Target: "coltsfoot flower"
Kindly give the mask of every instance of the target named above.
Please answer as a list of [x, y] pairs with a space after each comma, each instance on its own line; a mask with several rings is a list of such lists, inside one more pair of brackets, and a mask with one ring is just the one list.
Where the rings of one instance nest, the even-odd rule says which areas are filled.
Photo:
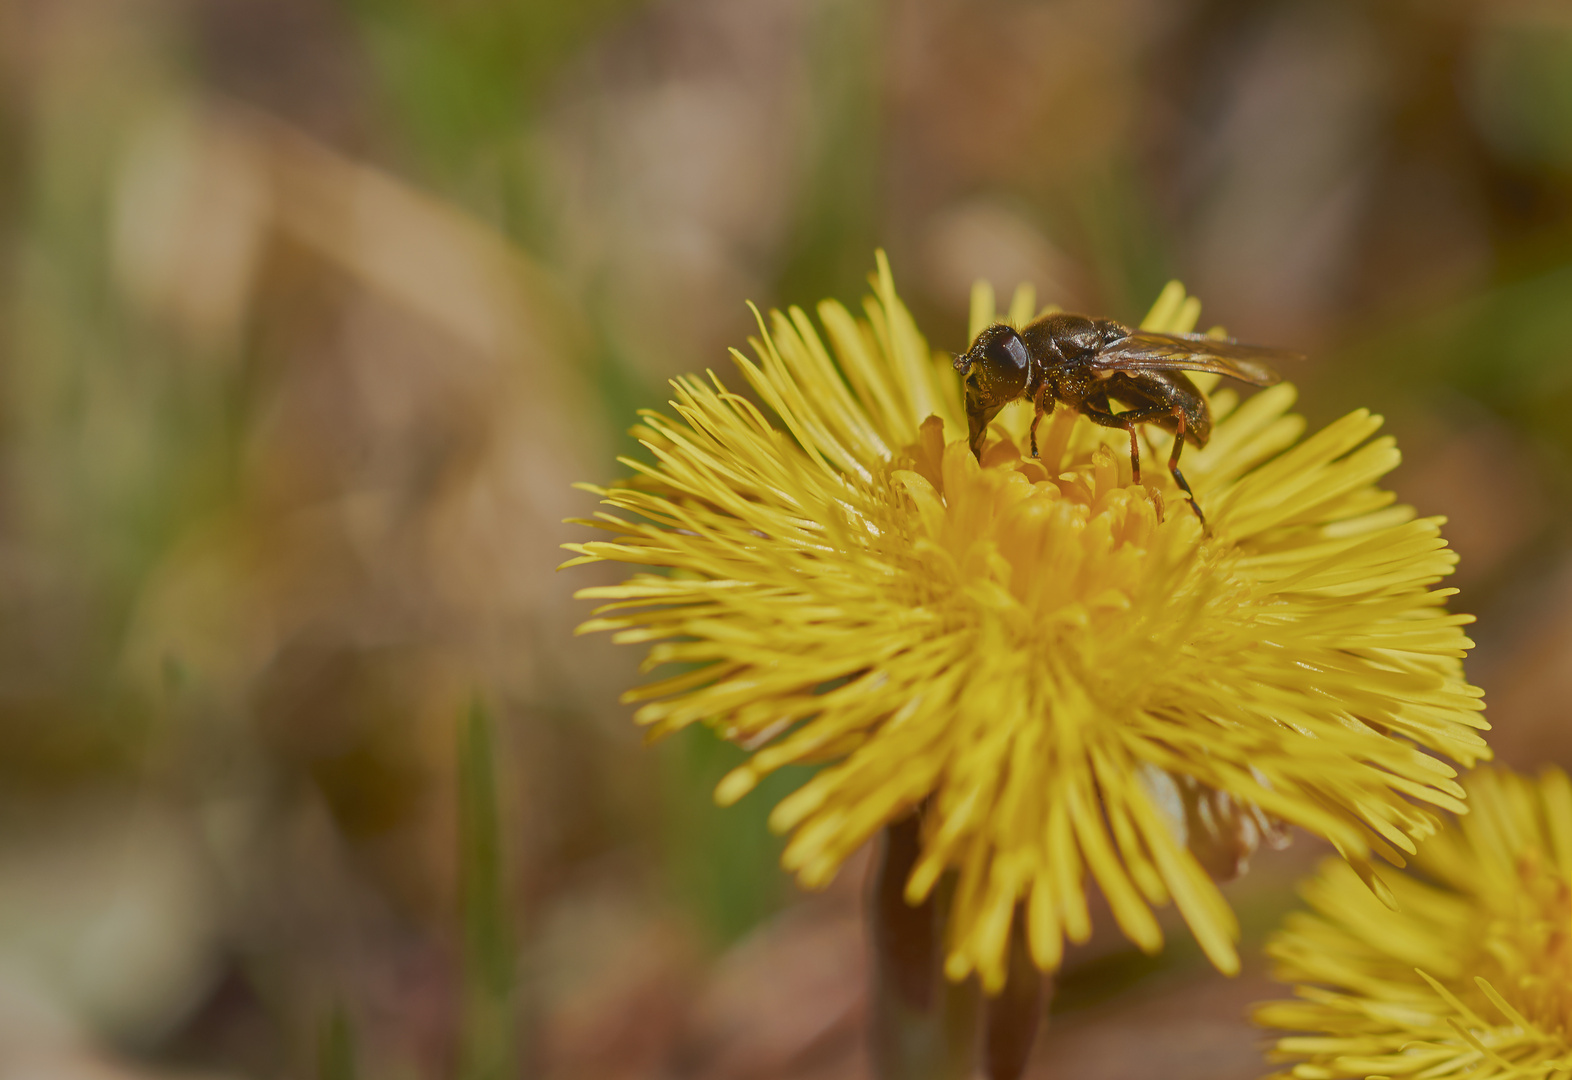
[[[1372, 852], [1396, 860], [1437, 827], [1432, 807], [1462, 809], [1454, 771], [1426, 748], [1468, 765], [1484, 755], [1480, 694], [1461, 677], [1467, 617], [1443, 611], [1450, 590], [1432, 588], [1455, 564], [1434, 519], [1417, 519], [1375, 484], [1400, 458], [1376, 417], [1358, 410], [1305, 440], [1287, 383], [1241, 400], [1228, 388], [1209, 394], [1216, 425], [1208, 447], [1185, 454], [1185, 469], [1213, 527], [1208, 536], [1159, 467], [1132, 485], [1127, 438], [1061, 408], [1038, 432], [1040, 459], [1025, 455], [1030, 405], [1011, 405], [994, 423], [977, 462], [967, 447], [961, 392], [949, 358], [932, 353], [899, 299], [883, 256], [861, 321], [833, 301], [818, 305], [821, 332], [801, 309], [773, 313], [748, 357], [732, 355], [763, 408], [710, 376], [675, 380], [674, 418], [649, 412], [636, 432], [654, 461], [623, 460], [635, 476], [599, 493], [611, 510], [590, 523], [616, 538], [571, 545], [582, 561], [615, 560], [656, 570], [578, 595], [606, 602], [579, 631], [611, 631], [619, 642], [651, 644], [645, 670], [673, 664], [676, 672], [625, 695], [654, 735], [702, 722], [756, 753], [718, 786], [717, 800], [731, 804], [771, 771], [798, 762], [826, 764], [772, 812], [771, 827], [792, 834], [782, 861], [809, 889], [826, 885], [847, 856], [887, 825], [921, 807], [922, 852], [906, 884], [908, 901], [922, 903], [946, 871], [958, 876], [945, 943], [946, 974], [1000, 989], [1018, 907], [1037, 967], [1058, 966], [1064, 942], [1089, 936], [1088, 879], [1099, 885], [1124, 933], [1149, 952], [1163, 941], [1151, 907], [1174, 901], [1216, 966], [1236, 970], [1236, 919], [1193, 851], [1242, 844], [1276, 818], [1327, 837], [1373, 885]], [[1200, 305], [1170, 285], [1142, 325], [1171, 332], [1192, 330]], [[992, 293], [981, 287], [973, 297], [973, 332], [994, 320]], [[1170, 437], [1149, 428], [1145, 453], [1165, 459]], [[1018, 326], [1037, 313], [1023, 291], [1009, 313]]]
[[1560, 770], [1549, 770], [1537, 781], [1500, 771], [1482, 769], [1466, 782], [1472, 812], [1425, 843], [1415, 862], [1428, 881], [1397, 874], [1390, 883], [1398, 910], [1379, 904], [1344, 865], [1329, 861], [1303, 891], [1315, 913], [1294, 914], [1269, 946], [1280, 980], [1298, 983], [1299, 999], [1259, 1006], [1255, 1019], [1266, 1026], [1308, 1033], [1279, 1039], [1275, 1057], [1299, 1063], [1278, 1076], [1318, 1080], [1375, 1076], [1523, 1080], [1572, 1076], [1572, 785]]

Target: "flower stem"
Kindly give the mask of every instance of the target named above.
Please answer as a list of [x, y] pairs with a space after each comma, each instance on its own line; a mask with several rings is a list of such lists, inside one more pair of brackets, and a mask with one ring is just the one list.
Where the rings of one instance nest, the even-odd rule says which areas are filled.
[[981, 997], [973, 980], [957, 985], [943, 978], [941, 940], [954, 880], [947, 875], [928, 899], [916, 905], [906, 903], [904, 887], [921, 853], [920, 810], [884, 829], [869, 902], [870, 938], [874, 954], [871, 1025], [874, 1072], [878, 1080], [963, 1080], [971, 1075], [978, 1058], [988, 1080], [1017, 1080], [1024, 1072], [1052, 986], [1033, 963], [1026, 938], [1024, 912], [1017, 910], [1011, 935], [1007, 983], [996, 997]]
[[974, 984], [953, 985], [942, 977], [941, 931], [950, 896], [950, 882], [946, 878], [929, 898], [915, 906], [905, 902], [904, 887], [920, 853], [920, 812], [889, 825], [883, 832], [868, 910], [870, 939], [874, 955], [871, 1013], [871, 1028], [874, 1074], [879, 1080], [963, 1080], [970, 1075], [976, 1047], [977, 997]]
[[1017, 1080], [1024, 1072], [1053, 984], [1038, 970], [1032, 960], [1025, 931], [1025, 913], [1018, 905], [1012, 929], [1008, 969], [1005, 985], [998, 995], [984, 1000], [983, 1053], [986, 1076], [991, 1080]]

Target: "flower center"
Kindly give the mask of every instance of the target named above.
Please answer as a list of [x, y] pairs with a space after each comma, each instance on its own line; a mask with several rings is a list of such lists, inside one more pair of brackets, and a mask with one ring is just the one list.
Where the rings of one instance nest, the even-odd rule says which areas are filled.
[[1488, 980], [1500, 988], [1528, 1019], [1554, 1032], [1572, 1032], [1572, 884], [1539, 850], [1531, 849], [1519, 857], [1516, 869], [1516, 888], [1510, 892], [1509, 908], [1490, 921], [1483, 948], [1498, 966], [1498, 973]]
[[1200, 524], [1187, 507], [1165, 503], [1157, 489], [1131, 483], [1129, 462], [1101, 444], [1067, 470], [1051, 476], [1042, 461], [1010, 453], [1010, 444], [990, 446], [988, 467], [979, 465], [962, 439], [944, 444], [940, 422], [931, 419], [891, 480], [901, 502], [900, 524], [890, 531], [890, 557], [919, 563], [905, 577], [919, 594], [916, 603], [979, 621], [997, 621], [1039, 644], [1065, 630], [1083, 637], [1092, 624], [1117, 624], [1119, 636], [1152, 632], [1145, 619], [1161, 615], [1172, 620], [1171, 602], [1200, 599], [1203, 579], [1217, 577], [1214, 555], [1202, 541]]

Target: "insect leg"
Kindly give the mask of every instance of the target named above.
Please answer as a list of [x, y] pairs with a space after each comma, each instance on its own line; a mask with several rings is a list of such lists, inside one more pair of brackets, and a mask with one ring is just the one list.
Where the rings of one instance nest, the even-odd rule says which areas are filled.
[[1169, 470], [1177, 485], [1189, 498], [1190, 504], [1204, 528], [1206, 520], [1192, 490], [1179, 468], [1178, 464], [1187, 431], [1187, 421], [1182, 407], [1175, 405], [1133, 409], [1124, 413], [1100, 415], [1084, 406], [1082, 411], [1088, 418], [1101, 425], [1122, 427], [1130, 432], [1132, 444], [1132, 460], [1134, 481], [1139, 482], [1139, 472], [1135, 454], [1136, 439], [1134, 433], [1137, 424], [1172, 420], [1176, 421], [1176, 433], [1168, 464]]
[[1204, 529], [1206, 528], [1206, 519], [1190, 487], [1179, 468], [1178, 464], [1181, 451], [1185, 441], [1186, 421], [1183, 409], [1175, 405], [1171, 410], [1177, 424], [1176, 433], [1169, 460], [1169, 470], [1176, 483], [1187, 494], [1191, 506]]
[[[1100, 395], [1101, 401], [1090, 396], [1081, 403], [1079, 410], [1085, 417], [1102, 426], [1124, 429], [1128, 433], [1130, 441], [1132, 473], [1132, 481], [1137, 484], [1141, 482], [1140, 462], [1136, 426], [1141, 420], [1144, 411], [1132, 411], [1115, 414], [1108, 409], [1106, 395]], [[1160, 415], [1167, 415], [1167, 410], [1160, 410]]]
[[1047, 386], [1040, 387], [1034, 398], [1035, 411], [1030, 430], [1030, 445], [1031, 457], [1034, 459], [1038, 458], [1037, 430], [1039, 424], [1045, 413], [1044, 399], [1047, 393]]

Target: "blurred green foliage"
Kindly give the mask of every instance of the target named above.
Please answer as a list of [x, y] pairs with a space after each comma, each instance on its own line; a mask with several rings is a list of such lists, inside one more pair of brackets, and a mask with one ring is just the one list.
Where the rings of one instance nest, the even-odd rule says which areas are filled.
[[723, 776], [745, 761], [749, 755], [703, 728], [689, 728], [667, 739], [660, 752], [664, 806], [662, 848], [675, 897], [697, 915], [699, 923], [719, 946], [732, 942], [780, 907], [790, 895], [790, 880], [778, 864], [784, 841], [770, 832], [765, 821], [774, 805], [806, 780], [808, 771], [800, 767], [783, 768], [761, 781], [757, 789], [731, 808], [716, 807], [711, 794]]
[[788, 302], [810, 306], [819, 296], [857, 297], [865, 290], [869, 254], [878, 244], [881, 224], [880, 173], [885, 159], [886, 119], [881, 87], [887, 49], [885, 4], [880, 0], [845, 0], [812, 4], [804, 60], [810, 72], [807, 108], [811, 117], [797, 204], [792, 209], [788, 242], [777, 278], [778, 293]]
[[458, 793], [459, 799], [459, 883], [463, 932], [464, 1009], [457, 1075], [461, 1080], [500, 1080], [518, 1074], [520, 1025], [516, 998], [517, 956], [514, 907], [507, 893], [502, 816], [499, 804], [496, 756], [492, 724], [482, 704], [474, 703], [460, 729]]
[[341, 0], [352, 15], [369, 59], [384, 120], [383, 129], [395, 137], [408, 163], [425, 180], [487, 218], [514, 239], [536, 250], [552, 237], [549, 208], [541, 204], [539, 149], [531, 137], [552, 78], [575, 58], [581, 48], [643, 0], [586, 0], [567, 4], [546, 0], [513, 0], [509, 2], [442, 4], [422, 0]]
[[1563, 171], [1572, 170], [1572, 26], [1560, 20], [1508, 15], [1481, 36], [1470, 73], [1472, 101], [1484, 138], [1510, 158], [1528, 167], [1547, 166]]
[[356, 1066], [353, 1030], [343, 1009], [335, 1009], [324, 1023], [320, 1041], [318, 1074], [319, 1080], [356, 1080], [358, 1073]]

